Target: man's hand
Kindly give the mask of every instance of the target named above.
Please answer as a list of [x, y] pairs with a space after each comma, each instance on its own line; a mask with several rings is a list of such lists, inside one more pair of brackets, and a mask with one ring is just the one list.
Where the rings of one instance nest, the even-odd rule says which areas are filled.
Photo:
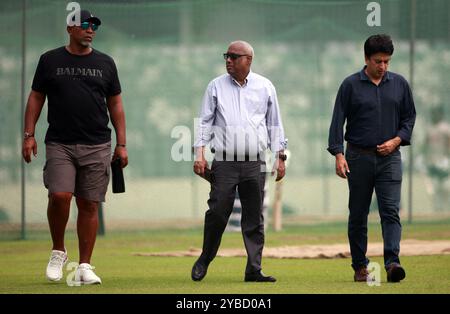
[[[282, 161], [279, 157], [275, 163], [275, 165], [277, 169], [277, 178], [274, 180], [277, 181], [277, 182], [284, 178], [284, 176], [286, 173], [286, 166], [283, 159]], [[273, 176], [273, 171], [272, 174]]]
[[377, 145], [377, 153], [383, 156], [389, 155], [390, 154], [399, 146], [401, 142], [401, 138], [397, 136], [397, 137], [387, 141], [380, 145]]
[[275, 155], [276, 157], [275, 162], [272, 169], [271, 175], [273, 176], [276, 170], [277, 174], [277, 176], [275, 181], [277, 182], [281, 180], [282, 180], [285, 175], [286, 167], [285, 161], [286, 159], [286, 155], [284, 154], [284, 150], [279, 150]]
[[342, 153], [338, 153], [337, 155], [336, 153], [336, 174], [340, 177], [346, 179], [347, 177], [347, 173], [351, 172], [350, 171], [346, 160], [343, 154]]
[[40, 114], [46, 98], [46, 94], [38, 92], [32, 90], [29, 95], [27, 104], [25, 112], [24, 123], [24, 138], [22, 146], [22, 155], [24, 159], [27, 163], [31, 163], [31, 152], [36, 158], [37, 154], [37, 144], [34, 135], [35, 126]]
[[196, 153], [195, 151], [196, 158], [194, 162], [193, 169], [194, 173], [195, 173], [200, 176], [203, 177], [205, 176], [205, 168], [208, 168], [208, 164], [204, 156], [205, 146], [196, 148]]
[[128, 155], [126, 147], [120, 146], [116, 146], [116, 148], [115, 148], [112, 160], [119, 158], [121, 159], [121, 164], [122, 168], [125, 168], [128, 164]]
[[34, 137], [29, 137], [23, 140], [22, 153], [24, 160], [28, 163], [32, 162], [31, 161], [31, 154], [33, 151], [33, 154], [36, 158], [37, 154], [37, 145], [36, 141]]
[[208, 164], [206, 160], [202, 155], [201, 157], [194, 161], [193, 170], [196, 174], [202, 177], [204, 177], [205, 173], [205, 168], [208, 168]]

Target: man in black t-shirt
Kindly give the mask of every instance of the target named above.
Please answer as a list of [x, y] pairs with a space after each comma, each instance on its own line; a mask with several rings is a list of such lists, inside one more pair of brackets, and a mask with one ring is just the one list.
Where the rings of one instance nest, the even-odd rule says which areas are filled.
[[43, 174], [45, 187], [48, 189], [49, 201], [47, 214], [53, 243], [52, 251], [46, 273], [47, 278], [51, 281], [59, 281], [63, 275], [63, 267], [68, 258], [64, 243], [65, 230], [69, 215], [71, 199], [75, 196], [78, 209], [77, 231], [79, 240], [79, 265], [75, 273], [75, 282], [79, 284], [98, 284], [102, 281], [93, 271], [90, 261], [95, 242], [98, 223], [98, 203], [104, 201], [109, 179], [111, 156], [111, 131], [108, 126], [110, 116], [116, 135], [116, 145], [112, 159], [120, 158], [122, 167], [126, 166], [128, 162], [126, 143], [125, 118], [121, 96], [121, 88], [116, 67], [112, 58], [92, 48], [91, 44], [101, 21], [87, 10], [80, 10], [80, 24], [66, 27], [71, 40], [68, 45], [44, 53], [40, 58], [34, 78], [25, 113], [23, 149], [23, 157], [27, 163], [31, 162], [31, 154], [37, 155], [37, 144], [34, 136], [35, 126], [47, 97], [48, 101], [48, 128], [45, 139], [46, 149], [46, 161]]

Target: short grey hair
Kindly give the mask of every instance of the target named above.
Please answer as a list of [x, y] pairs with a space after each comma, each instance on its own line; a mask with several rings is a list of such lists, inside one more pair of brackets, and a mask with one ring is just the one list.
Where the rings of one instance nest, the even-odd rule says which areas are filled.
[[242, 40], [239, 40], [231, 42], [229, 46], [237, 44], [241, 45], [249, 52], [247, 53], [253, 57], [254, 57], [254, 50], [252, 46], [247, 42]]

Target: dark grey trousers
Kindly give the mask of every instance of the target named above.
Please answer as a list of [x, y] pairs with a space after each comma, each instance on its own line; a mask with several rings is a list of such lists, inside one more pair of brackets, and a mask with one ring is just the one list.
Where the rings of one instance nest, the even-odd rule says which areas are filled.
[[248, 257], [247, 259], [246, 274], [261, 270], [261, 261], [264, 242], [264, 224], [262, 212], [264, 195], [265, 173], [262, 171], [265, 164], [263, 161], [220, 161], [214, 160], [211, 169], [214, 175], [214, 180], [211, 186], [210, 197], [208, 201], [209, 208], [205, 215], [203, 250], [199, 260], [207, 265], [213, 260], [217, 253], [221, 241], [222, 235], [225, 229], [232, 211], [237, 187], [242, 207], [241, 226], [244, 242]]

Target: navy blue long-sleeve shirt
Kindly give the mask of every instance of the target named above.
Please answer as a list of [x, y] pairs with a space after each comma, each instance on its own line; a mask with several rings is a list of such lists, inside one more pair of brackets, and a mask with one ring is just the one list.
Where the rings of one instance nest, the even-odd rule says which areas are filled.
[[[401, 137], [401, 145], [409, 145], [415, 121], [416, 113], [412, 94], [408, 83], [401, 75], [391, 72], [386, 72], [378, 86], [371, 81], [364, 71], [365, 66], [361, 71], [347, 77], [340, 86], [335, 103], [332, 120], [329, 131], [328, 150], [332, 155], [344, 152], [343, 138], [351, 144], [366, 148], [373, 148], [397, 136]], [[343, 127], [346, 120], [346, 127], [345, 138], [343, 134]]]

